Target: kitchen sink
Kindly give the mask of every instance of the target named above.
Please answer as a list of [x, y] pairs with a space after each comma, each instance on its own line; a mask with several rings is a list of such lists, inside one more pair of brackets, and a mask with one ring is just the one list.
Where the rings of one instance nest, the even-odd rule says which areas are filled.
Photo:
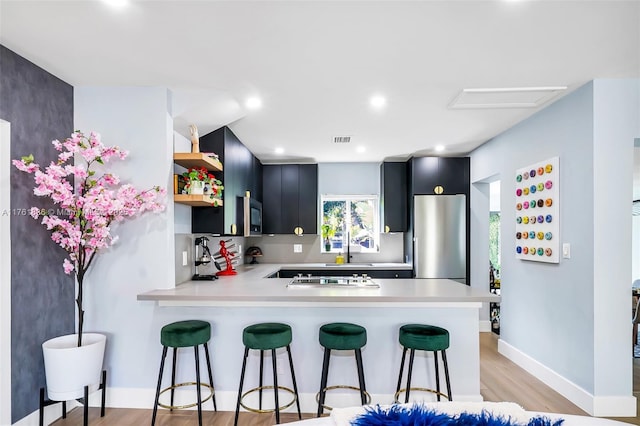
[[371, 263], [327, 263], [324, 265], [329, 267], [340, 266], [351, 266], [355, 267], [362, 266], [373, 266], [373, 264]]
[[379, 284], [375, 283], [369, 276], [296, 276], [288, 283], [287, 287], [300, 288], [379, 288]]

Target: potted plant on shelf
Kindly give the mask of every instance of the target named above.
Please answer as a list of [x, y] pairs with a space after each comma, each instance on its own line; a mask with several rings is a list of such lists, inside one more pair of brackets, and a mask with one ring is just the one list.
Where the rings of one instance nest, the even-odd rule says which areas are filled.
[[321, 235], [325, 245], [325, 251], [329, 252], [330, 251], [332, 246], [331, 242], [331, 238], [335, 235], [336, 229], [335, 231], [335, 227], [328, 223], [324, 223], [321, 227]]
[[64, 401], [82, 397], [84, 386], [89, 385], [93, 392], [100, 381], [106, 336], [96, 333], [83, 333], [84, 310], [83, 305], [83, 293], [86, 274], [98, 253], [107, 249], [117, 241], [118, 237], [111, 234], [113, 225], [127, 218], [133, 218], [147, 211], [159, 212], [164, 209], [163, 199], [166, 191], [158, 186], [145, 190], [138, 190], [129, 184], [121, 185], [118, 176], [105, 172], [100, 175], [93, 169], [114, 160], [124, 160], [129, 154], [117, 146], [104, 146], [98, 133], [91, 132], [88, 136], [77, 130], [62, 142], [55, 140], [51, 143], [59, 153], [57, 161], [42, 169], [31, 155], [12, 161], [13, 165], [21, 171], [34, 174], [35, 187], [33, 191], [36, 196], [48, 197], [60, 208], [54, 209], [31, 207], [29, 213], [35, 219], [42, 218], [41, 222], [51, 233], [51, 239], [68, 253], [62, 264], [65, 274], [74, 274], [76, 281], [77, 334], [57, 337], [43, 343], [47, 392], [51, 400]]
[[201, 167], [202, 168], [190, 168], [182, 174], [185, 180], [185, 190], [188, 194], [197, 195], [208, 195], [212, 200], [215, 207], [217, 204], [217, 199], [222, 198], [222, 192], [224, 188], [221, 181], [219, 180], [205, 168]]

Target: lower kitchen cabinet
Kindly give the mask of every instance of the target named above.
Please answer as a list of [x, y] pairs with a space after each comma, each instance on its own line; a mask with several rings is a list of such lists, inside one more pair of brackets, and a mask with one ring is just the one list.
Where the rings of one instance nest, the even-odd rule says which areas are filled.
[[280, 278], [292, 278], [300, 274], [304, 276], [310, 274], [313, 276], [344, 276], [361, 275], [365, 274], [372, 278], [386, 279], [401, 278], [412, 278], [412, 270], [382, 270], [360, 269], [325, 269], [311, 270], [307, 269], [303, 270], [291, 270], [283, 269], [279, 271], [278, 276]]

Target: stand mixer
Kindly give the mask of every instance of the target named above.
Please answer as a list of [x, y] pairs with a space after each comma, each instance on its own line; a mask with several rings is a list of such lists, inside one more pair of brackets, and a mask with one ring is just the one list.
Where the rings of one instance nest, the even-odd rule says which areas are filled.
[[195, 269], [195, 273], [191, 279], [196, 281], [203, 280], [213, 280], [217, 279], [217, 275], [200, 275], [198, 270], [198, 266], [208, 264], [213, 261], [215, 266], [219, 270], [221, 269], [219, 265], [216, 261], [212, 259], [211, 253], [208, 246], [208, 238], [204, 236], [195, 238], [195, 252], [194, 259]]

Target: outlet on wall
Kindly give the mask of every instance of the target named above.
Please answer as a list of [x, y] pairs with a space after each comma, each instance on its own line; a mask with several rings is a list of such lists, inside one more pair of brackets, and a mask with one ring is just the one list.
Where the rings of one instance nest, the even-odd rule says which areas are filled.
[[294, 253], [302, 253], [302, 244], [294, 244]]
[[187, 266], [188, 264], [188, 253], [187, 251], [183, 251], [182, 254], [182, 266]]

